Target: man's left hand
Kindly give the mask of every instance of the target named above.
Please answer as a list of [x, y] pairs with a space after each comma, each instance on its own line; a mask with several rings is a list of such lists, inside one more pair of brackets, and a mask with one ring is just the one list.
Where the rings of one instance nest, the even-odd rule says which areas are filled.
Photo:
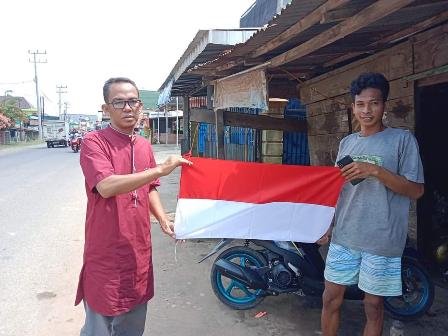
[[174, 229], [174, 225], [170, 220], [166, 219], [160, 222], [160, 224], [161, 228], [164, 233], [168, 235], [174, 239], [175, 237]]
[[316, 241], [316, 244], [320, 245], [324, 245], [328, 243], [329, 243], [331, 234], [333, 228], [331, 224], [327, 231], [320, 239]]

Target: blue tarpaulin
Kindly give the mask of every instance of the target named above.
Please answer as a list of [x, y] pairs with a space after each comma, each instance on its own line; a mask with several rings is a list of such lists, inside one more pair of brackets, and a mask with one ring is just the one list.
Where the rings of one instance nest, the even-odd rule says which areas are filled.
[[169, 82], [164, 88], [160, 94], [158, 98], [158, 106], [165, 105], [170, 101], [171, 97], [171, 92], [172, 86], [174, 82], [174, 78], [172, 78]]

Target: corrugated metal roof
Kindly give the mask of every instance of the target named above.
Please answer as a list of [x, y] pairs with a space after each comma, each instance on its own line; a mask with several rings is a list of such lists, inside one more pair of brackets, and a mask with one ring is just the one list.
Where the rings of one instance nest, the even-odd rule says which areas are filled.
[[139, 96], [143, 103], [144, 109], [149, 110], [155, 110], [157, 109], [157, 105], [159, 94], [159, 92], [155, 91], [143, 90], [139, 90]]
[[[377, 1], [373, 0], [352, 0], [330, 12], [329, 19], [325, 18], [303, 31], [284, 43], [256, 58], [251, 57], [251, 53], [264, 46], [308, 15], [318, 7], [326, 2], [325, 0], [293, 0], [280, 14], [272, 19], [265, 28], [259, 31], [243, 44], [238, 45], [217, 60], [200, 65], [189, 72], [204, 75], [221, 77], [251, 68], [256, 64], [265, 63], [274, 57], [282, 54], [304, 43], [339, 24], [345, 19], [355, 15]], [[299, 77], [303, 76], [312, 77], [329, 70], [338, 63], [325, 65], [329, 62], [351, 53], [353, 57], [362, 52], [369, 53], [379, 51], [398, 41], [387, 41], [382, 44], [381, 40], [398, 32], [412, 27], [416, 24], [448, 10], [448, 1], [432, 0], [418, 0], [409, 5], [394, 12], [389, 15], [326, 46], [320, 48], [281, 66], [281, 68]], [[279, 73], [278, 69], [270, 68], [269, 73]]]
[[303, 18], [328, 0], [294, 0], [282, 10], [279, 15], [274, 16], [268, 23], [267, 25], [254, 34], [243, 44], [235, 46], [229, 53], [212, 63], [208, 64], [208, 66], [214, 68], [217, 66], [225, 64], [233, 60], [246, 56], [259, 47], [264, 45], [285, 31], [298, 21]]
[[174, 96], [179, 92], [183, 92], [186, 86], [193, 86], [197, 84], [201, 84], [202, 80], [201, 76], [187, 73], [187, 70], [198, 65], [219, 57], [224, 52], [232, 49], [234, 45], [245, 42], [252, 34], [256, 32], [256, 29], [253, 28], [249, 29], [232, 29], [226, 30], [222, 29], [210, 30], [200, 30], [196, 35], [176, 64], [158, 91], [162, 91], [167, 84], [174, 78], [174, 82], [171, 95]]
[[[333, 28], [337, 31], [339, 25], [377, 2], [376, 0], [351, 0], [330, 11], [326, 11], [319, 21], [268, 51], [263, 48], [270, 42], [308, 16], [322, 5], [328, 5], [327, 0], [294, 0], [287, 6], [264, 27], [255, 33], [243, 43], [237, 43], [233, 46], [210, 42], [204, 35], [206, 31], [200, 31], [180, 59], [162, 87], [172, 78], [176, 78], [171, 95], [205, 95], [202, 83], [202, 78], [221, 78], [253, 67], [270, 61], [275, 57], [284, 54]], [[448, 0], [416, 0], [409, 5], [393, 12], [388, 15], [328, 44], [324, 43], [332, 40], [322, 40], [322, 46], [315, 50], [304, 51], [301, 56], [291, 60], [275, 68], [270, 65], [268, 72], [271, 76], [278, 77], [311, 78], [331, 70], [336, 67], [357, 57], [362, 57], [389, 47], [400, 40], [388, 38], [400, 32], [405, 31], [424, 21], [434, 17], [440, 15], [439, 21], [428, 25], [420, 29], [427, 29], [435, 24], [440, 24], [448, 14]]]
[[9, 103], [15, 103], [18, 108], [21, 109], [28, 109], [32, 108], [32, 106], [24, 97], [18, 96], [17, 97], [13, 96], [0, 96], [0, 103], [6, 102]]

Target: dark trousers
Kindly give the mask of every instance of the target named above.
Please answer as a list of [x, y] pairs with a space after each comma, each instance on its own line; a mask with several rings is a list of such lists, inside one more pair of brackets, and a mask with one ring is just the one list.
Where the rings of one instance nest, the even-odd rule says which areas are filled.
[[80, 333], [80, 336], [142, 336], [145, 328], [146, 315], [147, 311], [147, 303], [138, 305], [128, 312], [117, 316], [104, 316], [95, 312], [90, 308], [84, 299], [84, 304], [86, 315], [85, 323]]

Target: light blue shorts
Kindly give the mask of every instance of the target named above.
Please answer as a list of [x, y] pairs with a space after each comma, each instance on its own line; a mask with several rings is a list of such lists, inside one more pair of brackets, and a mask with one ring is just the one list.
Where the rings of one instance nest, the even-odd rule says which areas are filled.
[[327, 281], [342, 285], [352, 285], [357, 284], [360, 289], [367, 293], [379, 296], [402, 296], [401, 266], [401, 257], [388, 257], [375, 255], [365, 252], [354, 250], [337, 244], [331, 243], [328, 252], [324, 276]]

